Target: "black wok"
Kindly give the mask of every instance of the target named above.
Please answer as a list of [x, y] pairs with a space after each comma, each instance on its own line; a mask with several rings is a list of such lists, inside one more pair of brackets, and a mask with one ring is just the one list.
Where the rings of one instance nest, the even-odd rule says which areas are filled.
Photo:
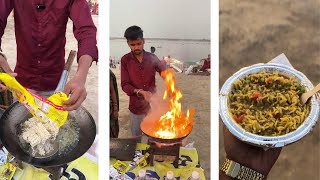
[[93, 118], [87, 110], [82, 106], [74, 111], [70, 111], [68, 118], [72, 118], [76, 119], [77, 124], [80, 129], [79, 132], [79, 141], [74, 148], [67, 153], [60, 154], [58, 153], [52, 156], [44, 158], [33, 157], [23, 150], [20, 144], [18, 136], [19, 132], [18, 132], [20, 124], [26, 120], [27, 120], [33, 116], [26, 109], [23, 105], [18, 102], [15, 102], [4, 112], [0, 119], [0, 138], [3, 145], [10, 153], [18, 159], [38, 167], [48, 167], [62, 165], [72, 161], [76, 159], [82, 155], [90, 148], [94, 141], [96, 133], [96, 126]]

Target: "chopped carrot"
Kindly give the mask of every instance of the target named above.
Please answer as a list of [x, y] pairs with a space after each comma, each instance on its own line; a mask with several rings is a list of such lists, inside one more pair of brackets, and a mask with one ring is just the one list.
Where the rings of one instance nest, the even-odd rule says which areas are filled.
[[261, 93], [257, 91], [258, 92], [254, 92], [252, 98], [250, 99], [256, 100], [261, 97], [262, 97], [262, 94]]
[[272, 83], [273, 80], [272, 77], [268, 77], [267, 80], [268, 83]]
[[234, 120], [238, 123], [241, 123], [243, 120], [246, 114], [245, 113], [238, 116], [236, 115], [233, 116]]

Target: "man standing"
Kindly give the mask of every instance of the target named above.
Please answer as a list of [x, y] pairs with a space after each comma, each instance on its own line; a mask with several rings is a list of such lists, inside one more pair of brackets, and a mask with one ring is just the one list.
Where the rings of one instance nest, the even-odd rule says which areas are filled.
[[117, 83], [116, 77], [114, 73], [110, 70], [110, 137], [115, 138], [117, 138], [119, 133], [119, 123], [118, 119], [119, 113], [119, 97]]
[[[71, 94], [70, 99], [64, 102], [66, 110], [73, 110], [78, 108], [85, 99], [87, 94], [85, 87], [86, 78], [90, 67], [93, 61], [97, 61], [98, 57], [98, 52], [96, 44], [96, 28], [92, 20], [88, 4], [85, 0], [25, 0], [21, 1], [13, 0], [0, 0], [0, 48], [1, 46], [1, 41], [7, 22], [7, 17], [14, 8], [15, 13], [14, 18], [17, 49], [17, 61], [14, 74], [6, 60], [4, 53], [0, 50], [0, 66], [8, 73], [16, 77], [17, 81], [27, 88], [40, 92], [53, 92], [57, 86], [65, 64], [65, 58], [66, 28], [69, 17], [73, 22], [73, 29], [74, 35], [78, 42], [78, 55], [77, 53], [78, 68], [76, 74], [65, 86], [65, 94]], [[5, 88], [2, 84], [0, 88]]]
[[137, 26], [130, 26], [125, 32], [124, 36], [127, 40], [127, 43], [131, 50], [131, 52], [125, 55], [121, 59], [121, 85], [122, 89], [129, 97], [129, 104], [131, 127], [131, 131], [133, 136], [138, 136], [142, 134], [140, 127], [140, 123], [149, 111], [150, 107], [149, 101], [152, 95], [156, 91], [155, 78], [156, 72], [160, 73], [165, 70], [165, 66], [161, 66], [160, 61], [157, 56], [144, 50], [144, 43], [143, 32], [141, 28]]

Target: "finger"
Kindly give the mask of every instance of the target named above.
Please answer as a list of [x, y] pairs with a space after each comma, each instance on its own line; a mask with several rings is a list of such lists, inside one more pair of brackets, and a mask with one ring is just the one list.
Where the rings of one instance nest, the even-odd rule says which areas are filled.
[[11, 73], [7, 73], [13, 77], [15, 77], [19, 74], [13, 72]]
[[65, 105], [72, 105], [77, 101], [81, 94], [78, 90], [76, 90], [71, 93], [71, 97], [67, 100], [62, 103]]
[[11, 75], [11, 74], [16, 76], [17, 74], [13, 72], [9, 65], [7, 61], [0, 61], [0, 64], [4, 71], [9, 74]]
[[229, 131], [225, 125], [223, 125], [223, 129], [224, 143], [225, 151], [227, 152], [231, 152], [238, 151], [240, 149], [248, 148], [246, 147], [250, 145], [248, 145], [240, 140], [236, 137]]
[[232, 138], [232, 135], [225, 125], [223, 125], [223, 129], [224, 139], [228, 139]]
[[2, 66], [4, 71], [8, 74], [14, 77], [18, 76], [17, 75], [17, 73], [13, 72], [13, 70], [8, 66]]
[[86, 93], [84, 93], [86, 92], [82, 93], [82, 95], [78, 98], [76, 102], [70, 106], [66, 106], [65, 109], [69, 111], [78, 109], [81, 105], [82, 103], [86, 98]]
[[5, 85], [1, 84], [0, 85], [0, 91], [4, 91], [8, 89]]
[[78, 101], [79, 95], [75, 100], [71, 102], [65, 103], [64, 104], [63, 108], [68, 111], [70, 111], [75, 110], [76, 102]]

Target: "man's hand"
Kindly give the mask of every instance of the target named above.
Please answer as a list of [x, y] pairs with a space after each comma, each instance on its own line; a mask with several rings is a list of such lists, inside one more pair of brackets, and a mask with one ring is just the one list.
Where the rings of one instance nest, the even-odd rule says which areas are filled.
[[[5, 57], [1, 55], [0, 56], [0, 65], [4, 71], [13, 77], [16, 77], [17, 75], [17, 73], [14, 73], [10, 67]], [[0, 91], [3, 91], [7, 89], [7, 87], [2, 84], [0, 84]]]
[[266, 177], [269, 173], [272, 167], [278, 158], [280, 154], [282, 148], [271, 148], [266, 151], [260, 147], [253, 146], [241, 141], [234, 136], [229, 132], [225, 126], [223, 128], [224, 140], [224, 144], [225, 150], [227, 157], [228, 158], [237, 162], [260, 173], [262, 173]]
[[86, 99], [87, 93], [85, 87], [86, 78], [90, 67], [92, 62], [92, 57], [88, 55], [85, 55], [81, 56], [78, 62], [79, 63], [77, 72], [75, 76], [66, 84], [64, 91], [67, 95], [71, 93], [71, 95], [70, 99], [64, 102], [64, 109], [69, 111], [74, 110], [80, 107], [81, 103]]
[[68, 94], [72, 94], [71, 95], [70, 99], [64, 102], [64, 108], [69, 111], [74, 110], [80, 107], [81, 103], [86, 99], [87, 93], [85, 87], [85, 80], [78, 79], [77, 77], [74, 77], [66, 84], [64, 92], [68, 95]]
[[151, 96], [152, 98], [152, 93], [149, 91], [143, 91], [142, 89], [139, 93], [143, 96], [146, 101], [150, 102]]

